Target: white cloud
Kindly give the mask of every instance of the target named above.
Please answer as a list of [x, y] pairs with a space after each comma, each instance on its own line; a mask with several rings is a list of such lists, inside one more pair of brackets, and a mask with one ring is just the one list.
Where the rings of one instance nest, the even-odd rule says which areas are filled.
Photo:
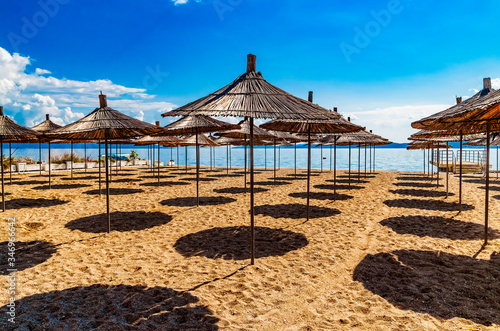
[[79, 81], [51, 76], [51, 71], [35, 67], [34, 73], [27, 73], [27, 69], [32, 63], [31, 59], [15, 53], [11, 54], [4, 49], [0, 47], [0, 105], [4, 106], [6, 113], [14, 118], [18, 123], [30, 127], [45, 120], [45, 114], [50, 114], [53, 121], [61, 125], [66, 125], [86, 115], [98, 106], [98, 95], [100, 91], [107, 95], [110, 106], [129, 115], [149, 122], [159, 119], [158, 113], [169, 111], [175, 107], [173, 103], [155, 100], [156, 96], [147, 93], [145, 88], [131, 88], [116, 84], [109, 80], [103, 79], [92, 81]]
[[[178, 5], [180, 5], [186, 4], [190, 1], [188, 0], [170, 0], [175, 3], [173, 4], [177, 6]], [[199, 2], [198, 3], [202, 1], [200, 0], [195, 0], [195, 2]]]
[[411, 126], [411, 123], [425, 117], [448, 108], [453, 105], [407, 105], [403, 106], [397, 106], [365, 111], [360, 111], [345, 113], [341, 114], [346, 118], [351, 116], [351, 121], [359, 125], [365, 126], [367, 130], [371, 130], [376, 134], [380, 135], [394, 142], [407, 142], [408, 134], [408, 130]]

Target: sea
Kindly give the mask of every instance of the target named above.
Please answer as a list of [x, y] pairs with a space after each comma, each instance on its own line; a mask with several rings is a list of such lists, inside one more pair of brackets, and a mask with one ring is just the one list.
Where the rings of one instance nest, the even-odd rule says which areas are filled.
[[[352, 170], [364, 170], [366, 156], [366, 168], [370, 170], [370, 160], [375, 170], [399, 171], [423, 171], [424, 163], [424, 150], [407, 150], [402, 146], [394, 148], [388, 147], [381, 147], [366, 149], [353, 146], [350, 152], [348, 147], [337, 147], [337, 169], [348, 169], [350, 164]], [[204, 147], [200, 148], [200, 166], [207, 166], [214, 165], [218, 167], [226, 167], [229, 162], [232, 167], [244, 167], [245, 153], [245, 147], [231, 147], [222, 146], [213, 148]], [[276, 148], [276, 166], [282, 168], [307, 168], [307, 146], [297, 145], [296, 149], [292, 146]], [[187, 164], [191, 166], [195, 165], [195, 147], [160, 147], [160, 160], [165, 163], [172, 160], [178, 165], [185, 165], [187, 156]], [[313, 169], [329, 170], [334, 168], [334, 149], [329, 146], [312, 146], [311, 151], [311, 165]], [[255, 167], [272, 168], [274, 164], [274, 146], [257, 146], [254, 151]], [[39, 144], [17, 144], [13, 143], [11, 147], [13, 157], [27, 156], [37, 161], [40, 157]], [[90, 158], [96, 160], [99, 154], [98, 144], [74, 144], [73, 149], [74, 153], [82, 157], [85, 155]], [[151, 149], [145, 146], [122, 145], [118, 150], [118, 154], [129, 154], [133, 151], [137, 152], [141, 159], [151, 159]], [[70, 152], [70, 144], [58, 145], [52, 144], [51, 149], [51, 156]], [[490, 162], [493, 170], [497, 170], [499, 165], [498, 158], [498, 149], [494, 146], [491, 150]], [[47, 144], [41, 144], [41, 158], [44, 162], [48, 162], [48, 153]], [[464, 147], [464, 151], [477, 154], [484, 150], [484, 148]], [[458, 155], [458, 148], [449, 149], [450, 160]], [[9, 155], [9, 145], [4, 143], [4, 157]], [[115, 145], [112, 146], [112, 154], [116, 153]], [[155, 160], [157, 160], [158, 151], [155, 147]], [[101, 147], [101, 155], [104, 155], [104, 147]], [[429, 156], [425, 151], [426, 162]]]

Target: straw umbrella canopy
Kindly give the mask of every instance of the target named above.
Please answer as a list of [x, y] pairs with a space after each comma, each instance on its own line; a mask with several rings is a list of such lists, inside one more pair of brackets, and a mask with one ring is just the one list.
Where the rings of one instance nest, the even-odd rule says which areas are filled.
[[[330, 118], [306, 119], [298, 119], [300, 120], [286, 119], [274, 120], [260, 125], [261, 128], [272, 130], [290, 132], [301, 134], [307, 134], [308, 140], [308, 154], [307, 187], [307, 196], [306, 219], [309, 220], [310, 192], [311, 157], [311, 135], [354, 132], [362, 130], [363, 128], [344, 119], [337, 112], [333, 112], [316, 105], [322, 109], [324, 114], [328, 114]], [[313, 101], [313, 92], [310, 90], [308, 99], [311, 104]]]
[[161, 115], [164, 116], [172, 116], [199, 115], [245, 117], [249, 117], [251, 131], [250, 133], [250, 206], [251, 264], [254, 264], [255, 251], [254, 246], [254, 189], [253, 144], [254, 140], [253, 123], [254, 118], [301, 120], [327, 120], [334, 117], [312, 103], [294, 96], [265, 81], [260, 72], [256, 72], [256, 56], [248, 53], [247, 60], [247, 70], [234, 81], [213, 93], [174, 110]]
[[5, 206], [4, 175], [3, 162], [3, 142], [19, 142], [28, 140], [31, 141], [31, 140], [35, 141], [42, 135], [38, 132], [24, 127], [18, 124], [12, 120], [6, 115], [4, 115], [3, 106], [0, 106], [0, 158], [1, 164], [0, 166], [1, 170], [2, 192], [2, 209], [4, 213], [6, 209]]
[[205, 115], [188, 115], [164, 127], [167, 133], [171, 135], [190, 134], [191, 136], [183, 140], [179, 145], [185, 146], [192, 145], [196, 146], [196, 180], [197, 202], [197, 206], [199, 206], [199, 188], [200, 154], [199, 149], [200, 145], [209, 147], [220, 146], [211, 139], [200, 133], [203, 132], [213, 132], [237, 129], [241, 127], [238, 125], [225, 122], [215, 119]]
[[108, 227], [108, 234], [111, 229], [109, 195], [109, 174], [108, 151], [108, 144], [110, 139], [116, 139], [131, 138], [161, 132], [161, 128], [145, 122], [137, 120], [107, 106], [106, 95], [100, 94], [99, 99], [100, 106], [90, 113], [90, 114], [75, 122], [66, 126], [46, 134], [48, 137], [72, 140], [105, 140], [105, 160], [106, 182], [106, 211]]

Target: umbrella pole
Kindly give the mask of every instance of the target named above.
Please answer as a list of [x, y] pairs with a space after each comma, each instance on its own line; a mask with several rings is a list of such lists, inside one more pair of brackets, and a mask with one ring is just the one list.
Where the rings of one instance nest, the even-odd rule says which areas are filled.
[[425, 154], [425, 149], [423, 149], [423, 173], [424, 177], [426, 175], [425, 160], [425, 156], [426, 152]]
[[358, 183], [360, 180], [360, 170], [361, 154], [360, 146], [358, 143]]
[[462, 164], [463, 166], [462, 160], [463, 140], [463, 134], [464, 133], [460, 132], [460, 160], [459, 165], [460, 163], [459, 176], [459, 214], [462, 210], [462, 177], [463, 169]]
[[2, 204], [3, 212], [5, 212], [6, 211], [5, 202], [4, 180], [4, 176], [3, 159], [4, 161], [3, 152], [3, 138], [4, 137], [0, 136], [0, 148], [1, 166], [1, 171], [2, 189]]
[[497, 165], [496, 170], [497, 180], [499, 175], [498, 170], [499, 170], [498, 163], [498, 158], [499, 160], [498, 155], [499, 155], [498, 150], [498, 145], [496, 148], [496, 153], [497, 151], [496, 156], [496, 163]]
[[12, 157], [11, 146], [11, 142], [9, 142], [9, 173], [10, 181], [10, 185], [12, 185]]
[[336, 178], [337, 172], [336, 161], [337, 147], [336, 140], [337, 142], [337, 138], [335, 135], [334, 142], [334, 200], [336, 200]]
[[245, 133], [244, 138], [244, 178], [245, 184], [244, 186], [246, 189], [247, 185], [247, 136]]
[[373, 163], [374, 161], [373, 168], [374, 172], [376, 172], [376, 147], [374, 144], [373, 146], [374, 153], [373, 158]]
[[484, 246], [486, 246], [488, 242], [488, 231], [489, 197], [489, 180], [490, 180], [489, 176], [490, 170], [489, 172], [490, 152], [490, 139], [491, 123], [489, 120], [487, 123], [487, 130], [486, 143], [487, 141], [486, 150], [486, 179], [485, 202], [485, 221]]
[[370, 143], [369, 148], [369, 154], [370, 170], [370, 175], [372, 172], [372, 147]]
[[440, 155], [439, 146], [437, 149], [436, 163], [437, 161], [437, 188], [439, 188], [439, 184], [440, 176], [439, 177], [440, 169]]
[[350, 188], [351, 182], [351, 144], [349, 144], [349, 166], [348, 170], [349, 186]]
[[73, 179], [73, 168], [74, 166], [73, 161], [74, 163], [73, 154], [73, 142], [71, 142], [71, 179]]
[[322, 174], [323, 170], [323, 146], [321, 143], [320, 147], [321, 159], [320, 171]]
[[268, 144], [264, 145], [265, 153], [265, 171], [267, 171], [267, 145]]
[[307, 180], [307, 202], [306, 221], [309, 221], [309, 217], [310, 195], [310, 184], [311, 164], [311, 124], [308, 124], [308, 159]]
[[226, 169], [227, 167], [226, 172], [228, 176], [229, 174], [229, 144], [226, 144]]
[[254, 148], [253, 125], [253, 117], [250, 117], [250, 206], [251, 240], [251, 265], [254, 265], [255, 253], [255, 235], [254, 212]]
[[[99, 171], [99, 196], [101, 196], [101, 145], [100, 140], [98, 141], [99, 149], [98, 161]], [[49, 145], [50, 147], [50, 142]], [[148, 155], [149, 157], [149, 152]], [[50, 167], [49, 168], [50, 170]]]
[[41, 143], [39, 140], [39, 163], [40, 161], [39, 166], [39, 174], [41, 177], [42, 173], [42, 164], [41, 149]]
[[214, 166], [214, 170], [216, 167], [216, 147], [213, 147], [213, 154]]
[[295, 180], [297, 177], [297, 144], [295, 141], [294, 146], [294, 166], [295, 176]]
[[448, 197], [449, 187], [449, 162], [448, 158], [449, 158], [448, 154], [448, 150], [449, 144], [450, 143], [446, 142], [446, 176], [446, 198]]
[[160, 144], [158, 141], [158, 185], [160, 185]]
[[196, 177], [197, 185], [196, 183], [197, 199], [197, 206], [199, 206], [199, 180], [200, 164], [199, 147], [198, 134], [198, 130], [196, 127], [195, 131], [196, 129]]
[[110, 233], [110, 222], [109, 193], [109, 176], [108, 151], [108, 135], [109, 129], [105, 129], [105, 165], [106, 177], [106, 194], [107, 214], [106, 218], [107, 216], [108, 233]]
[[332, 145], [330, 145], [330, 161], [329, 159], [330, 165], [330, 171], [332, 171]]
[[274, 139], [274, 184], [276, 184], [276, 139]]
[[49, 140], [48, 145], [48, 157], [49, 173], [49, 189], [51, 189], [51, 144]]
[[115, 172], [117, 176], [118, 174], [119, 166], [119, 162], [122, 163], [119, 161], [118, 148], [118, 143], [116, 143], [115, 146]]
[[87, 158], [86, 147], [86, 143], [84, 143], [84, 150], [85, 166], [85, 172], [87, 172]]
[[278, 170], [282, 169], [281, 168], [281, 146], [278, 146]]
[[120, 144], [119, 147], [120, 161], [119, 168], [121, 171], [122, 165], [121, 155], [122, 153], [122, 144]]
[[185, 146], [185, 169], [187, 175], [188, 167], [188, 146]]

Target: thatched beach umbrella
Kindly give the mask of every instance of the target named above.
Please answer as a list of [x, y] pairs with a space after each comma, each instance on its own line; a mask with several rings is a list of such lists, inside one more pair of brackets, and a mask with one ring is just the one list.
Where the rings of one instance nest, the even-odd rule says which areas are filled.
[[486, 133], [486, 179], [485, 202], [485, 239], [484, 246], [488, 241], [489, 184], [490, 142], [490, 138], [491, 132], [500, 132], [500, 91], [491, 88], [491, 79], [486, 77], [483, 81], [483, 89], [472, 97], [446, 110], [412, 123], [412, 127], [417, 129], [440, 130], [444, 130], [461, 134]]
[[[309, 220], [310, 192], [311, 157], [311, 134], [317, 135], [320, 134], [343, 133], [354, 132], [362, 130], [362, 127], [354, 124], [344, 119], [337, 113], [324, 109], [322, 112], [331, 116], [327, 119], [316, 119], [296, 120], [284, 119], [276, 120], [262, 124], [259, 127], [271, 130], [290, 132], [301, 134], [307, 133], [308, 141], [308, 159], [307, 182], [307, 195], [306, 218], [307, 222]], [[310, 90], [308, 99], [312, 104], [313, 98], [313, 92]]]
[[[229, 170], [231, 166], [230, 159], [231, 161], [231, 145], [237, 144], [240, 140], [235, 138], [231, 138], [223, 136], [219, 137], [212, 140], [219, 145], [224, 146], [226, 146], [226, 162], [227, 174], [229, 174]], [[187, 161], [186, 164], [187, 166]]]
[[[47, 133], [54, 130], [61, 128], [63, 126], [56, 124], [50, 120], [50, 118], [49, 114], [46, 114], [46, 120], [35, 126], [31, 128], [33, 130], [42, 133]], [[49, 174], [49, 190], [51, 187], [51, 144], [50, 140], [47, 139], [48, 147], [48, 152]], [[39, 148], [40, 162], [41, 160], [41, 144], [42, 140], [40, 140], [39, 143]], [[41, 173], [41, 167], [40, 169], [40, 175]]]
[[6, 209], [5, 206], [4, 175], [3, 162], [3, 142], [21, 141], [30, 140], [36, 141], [41, 134], [37, 132], [24, 127], [18, 124], [12, 120], [6, 115], [4, 115], [3, 106], [0, 106], [0, 156], [1, 162], [0, 166], [1, 170], [2, 200], [2, 209], [4, 213]]
[[239, 128], [241, 126], [217, 120], [208, 116], [202, 115], [188, 115], [164, 127], [167, 133], [171, 135], [188, 134], [193, 136], [183, 140], [180, 144], [185, 146], [190, 145], [196, 146], [196, 180], [197, 202], [197, 206], [199, 206], [199, 176], [200, 165], [199, 148], [201, 143], [204, 146], [220, 146], [201, 133], [206, 132], [212, 132], [230, 130]]
[[245, 117], [249, 117], [250, 133], [250, 190], [251, 264], [254, 264], [255, 251], [254, 240], [254, 165], [253, 160], [254, 152], [253, 145], [254, 141], [253, 126], [254, 118], [282, 119], [295, 120], [327, 120], [333, 117], [318, 106], [290, 94], [276, 87], [264, 80], [260, 72], [256, 72], [256, 55], [248, 54], [247, 59], [247, 71], [241, 75], [234, 81], [221, 89], [175, 110], [162, 114], [162, 116], [172, 116], [199, 115]]
[[110, 219], [109, 188], [109, 177], [108, 146], [109, 140], [116, 139], [131, 138], [161, 132], [162, 129], [148, 123], [135, 119], [117, 111], [107, 106], [106, 95], [100, 94], [99, 99], [100, 106], [90, 113], [90, 114], [75, 122], [46, 134], [50, 137], [71, 140], [104, 140], [105, 144], [105, 160], [106, 182], [106, 197], [108, 232], [111, 230]]

